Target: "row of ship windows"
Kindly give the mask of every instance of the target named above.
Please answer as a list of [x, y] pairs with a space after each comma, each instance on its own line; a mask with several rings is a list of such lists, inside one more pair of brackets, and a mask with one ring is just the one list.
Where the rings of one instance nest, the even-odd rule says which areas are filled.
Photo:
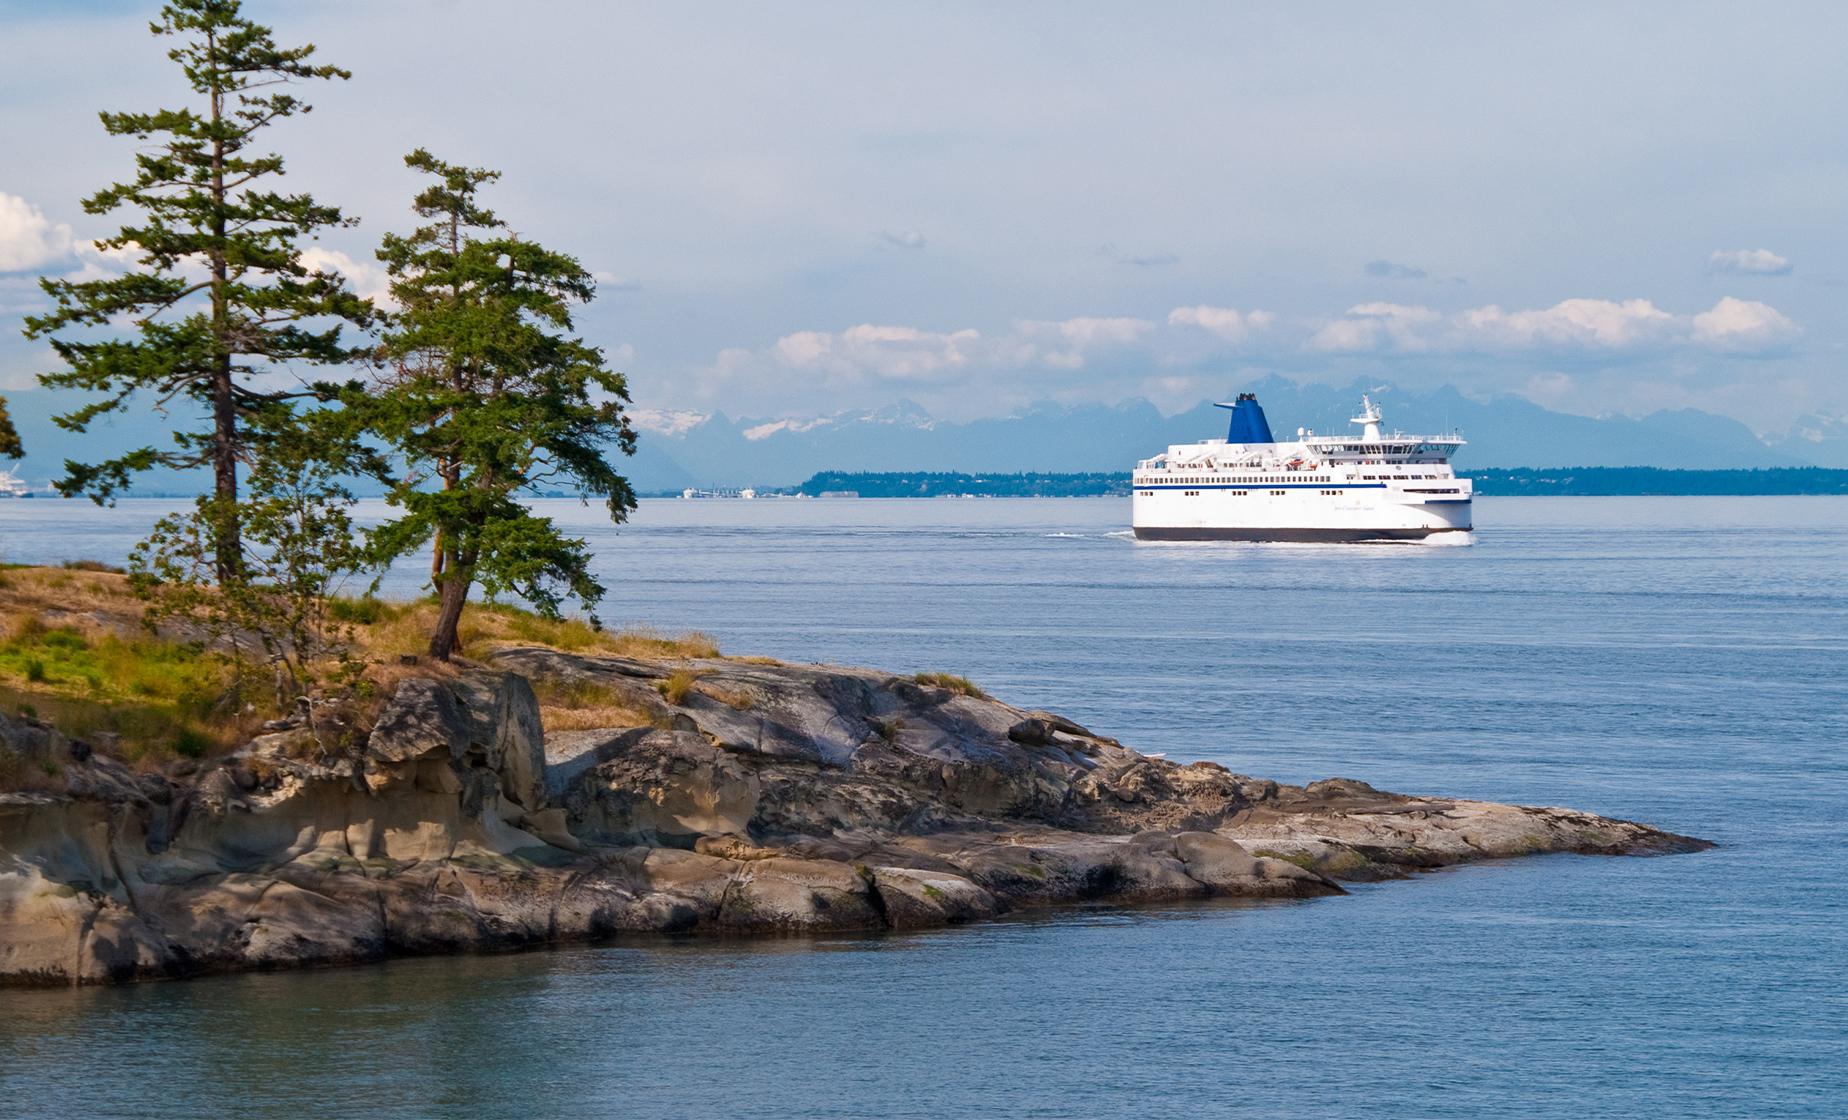
[[1394, 474], [1390, 475], [1366, 475], [1360, 476], [1364, 480], [1418, 479], [1435, 479], [1442, 476], [1428, 474]]
[[[1222, 490], [1221, 493], [1228, 496], [1248, 496], [1254, 491], [1242, 489], [1238, 490]], [[1342, 492], [1338, 490], [1321, 490], [1317, 493], [1323, 496], [1340, 496]], [[1288, 495], [1288, 491], [1272, 489], [1266, 492], [1270, 496], [1280, 497]], [[1203, 492], [1199, 490], [1182, 490], [1181, 496], [1200, 496]], [[1150, 490], [1142, 490], [1138, 492], [1142, 496], [1155, 496], [1156, 491]]]
[[1312, 475], [1293, 475], [1280, 478], [1203, 476], [1192, 476], [1159, 480], [1166, 484], [1170, 485], [1203, 484], [1240, 484], [1262, 486], [1268, 484], [1295, 483], [1324, 483], [1333, 481], [1332, 476]]

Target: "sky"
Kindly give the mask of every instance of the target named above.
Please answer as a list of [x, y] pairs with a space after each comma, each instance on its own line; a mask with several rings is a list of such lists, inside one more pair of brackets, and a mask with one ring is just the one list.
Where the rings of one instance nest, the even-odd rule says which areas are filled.
[[[1032, 402], [1147, 399], [1174, 411], [1268, 374], [1341, 385], [1362, 378], [1525, 397], [1583, 415], [1698, 407], [1776, 434], [1805, 414], [1848, 414], [1848, 221], [1847, 5], [1611, 4], [620, 3], [298, 0], [246, 4], [286, 44], [310, 42], [354, 78], [303, 90], [316, 111], [270, 130], [290, 184], [362, 219], [313, 247], [362, 291], [378, 291], [377, 237], [410, 226], [410, 148], [505, 172], [487, 201], [523, 235], [579, 256], [602, 284], [578, 325], [627, 375], [638, 407], [773, 418], [914, 401], [946, 419], [1006, 414]], [[177, 72], [147, 29], [153, 4], [0, 2], [0, 392], [30, 385], [50, 351], [17, 335], [19, 318], [41, 304], [34, 277], [116, 267], [87, 244], [114, 228], [77, 200], [129, 172], [133, 143], [104, 135], [95, 112], [185, 104]]]

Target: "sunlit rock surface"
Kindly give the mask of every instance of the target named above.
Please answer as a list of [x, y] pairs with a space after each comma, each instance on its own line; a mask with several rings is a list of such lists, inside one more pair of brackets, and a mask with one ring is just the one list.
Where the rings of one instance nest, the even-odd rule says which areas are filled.
[[[1300, 788], [1144, 755], [1057, 716], [872, 671], [717, 659], [666, 664], [534, 649], [503, 650], [488, 668], [404, 681], [360, 747], [324, 749], [303, 729], [281, 730], [183, 776], [141, 775], [48, 727], [0, 715], [0, 749], [57, 765], [70, 791], [0, 793], [0, 983], [70, 984], [378, 959], [393, 954], [499, 949], [648, 932], [802, 933], [931, 927], [983, 919], [1027, 907], [1205, 898], [1296, 899], [1342, 893], [1336, 880], [1379, 879], [1472, 860], [1551, 852], [1658, 854], [1702, 849], [1707, 842], [1574, 811], [1389, 794], [1339, 778]], [[627, 725], [544, 732], [532, 683], [597, 695], [602, 710], [630, 713]]]

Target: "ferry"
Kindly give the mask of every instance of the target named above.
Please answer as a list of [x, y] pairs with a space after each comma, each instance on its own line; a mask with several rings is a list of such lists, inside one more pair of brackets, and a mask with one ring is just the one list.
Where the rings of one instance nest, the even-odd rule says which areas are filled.
[[5, 469], [0, 469], [0, 498], [28, 498], [34, 496], [30, 486], [13, 472]]
[[1465, 441], [1456, 434], [1428, 436], [1382, 431], [1380, 409], [1366, 396], [1351, 423], [1361, 427], [1359, 435], [1319, 435], [1299, 427], [1295, 441], [1274, 440], [1266, 415], [1252, 393], [1242, 393], [1232, 402], [1215, 403], [1231, 412], [1227, 437], [1170, 446], [1165, 453], [1139, 462], [1133, 474], [1132, 527], [1138, 540], [1178, 541], [1349, 542], [1443, 540], [1467, 544], [1472, 527], [1472, 482], [1456, 475], [1449, 461]]

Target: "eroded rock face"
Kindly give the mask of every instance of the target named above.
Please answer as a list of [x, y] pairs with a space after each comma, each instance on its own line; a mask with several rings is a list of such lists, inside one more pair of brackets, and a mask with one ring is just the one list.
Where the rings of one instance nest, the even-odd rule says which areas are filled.
[[[936, 926], [987, 918], [1026, 906], [1217, 897], [1302, 898], [1341, 892], [1335, 879], [1381, 878], [1468, 860], [1557, 850], [1630, 855], [1692, 850], [1704, 842], [1576, 812], [1391, 795], [1341, 779], [1298, 788], [1142, 755], [1063, 718], [861, 670], [711, 660], [693, 663], [697, 684], [672, 705], [657, 688], [670, 666], [519, 648], [457, 678], [405, 680], [359, 749], [329, 756], [296, 731], [279, 731], [182, 780], [140, 775], [49, 728], [0, 717], [0, 751], [62, 769], [70, 791], [0, 793], [0, 983], [84, 983], [606, 937], [629, 931], [811, 932]], [[648, 726], [543, 734], [529, 678], [598, 686], [650, 720]]]

